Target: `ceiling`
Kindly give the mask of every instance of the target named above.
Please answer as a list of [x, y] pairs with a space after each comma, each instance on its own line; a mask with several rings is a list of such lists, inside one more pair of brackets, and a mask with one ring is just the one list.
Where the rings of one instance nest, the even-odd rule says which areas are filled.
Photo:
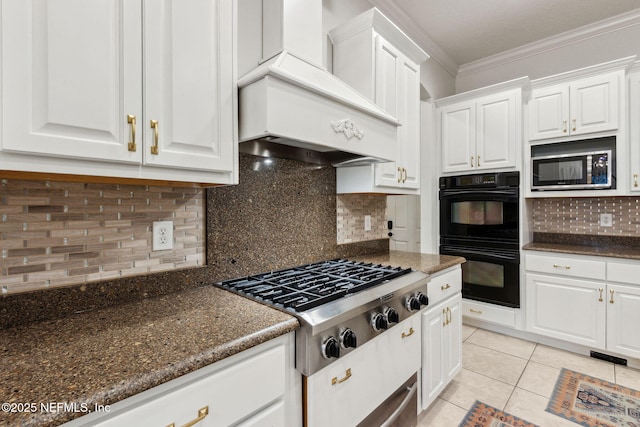
[[634, 10], [640, 11], [640, 0], [385, 0], [371, 1], [383, 11], [391, 9], [413, 28], [423, 32], [426, 37], [434, 43], [457, 65], [462, 65], [528, 44]]

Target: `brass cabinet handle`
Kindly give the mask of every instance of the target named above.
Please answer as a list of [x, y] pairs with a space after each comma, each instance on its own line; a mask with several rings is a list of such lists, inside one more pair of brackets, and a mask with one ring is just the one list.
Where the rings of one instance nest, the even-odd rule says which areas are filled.
[[477, 310], [470, 308], [470, 311], [471, 313], [480, 314], [481, 316], [482, 312], [483, 311]]
[[415, 329], [414, 331], [413, 327], [410, 327], [409, 331], [408, 333], [402, 332], [401, 337], [402, 338], [406, 338], [414, 334], [415, 333]]
[[136, 140], [136, 116], [134, 115], [127, 115], [127, 122], [130, 126], [130, 140], [128, 143], [128, 151], [135, 152], [137, 148], [136, 145], [135, 138]]
[[352, 375], [351, 368], [350, 368], [346, 370], [345, 375], [343, 378], [339, 379], [336, 377], [332, 378], [331, 383], [331, 385], [334, 385], [342, 383], [349, 379]]
[[398, 167], [397, 168], [398, 177], [397, 179], [398, 183], [401, 183], [402, 181], [402, 168]]
[[471, 156], [471, 166], [473, 169], [474, 165], [474, 156]]
[[563, 268], [567, 270], [571, 269], [571, 266], [564, 266], [556, 264], [553, 264], [553, 267], [556, 268]]
[[563, 120], [563, 133], [566, 133], [567, 131], [567, 120]]
[[634, 180], [634, 188], [637, 188], [638, 186], [638, 174], [634, 174], [633, 176]]
[[574, 119], [576, 118], [572, 119], [572, 131], [576, 131], [576, 119]]
[[443, 307], [442, 312], [444, 318], [443, 322], [443, 326], [446, 326], [447, 325], [446, 320], [446, 308], [445, 310]]
[[[188, 422], [181, 427], [191, 427], [195, 425], [197, 423], [203, 420], [209, 413], [209, 408], [210, 407], [206, 406], [200, 409], [199, 409], [197, 418], [194, 419]], [[166, 427], [175, 427], [175, 423], [171, 423]]]
[[451, 286], [447, 283], [446, 285], [442, 285], [441, 287], [441, 291], [444, 291], [450, 288]]
[[403, 178], [402, 182], [405, 183], [407, 178], [407, 173], [406, 168], [402, 168], [403, 174]]
[[159, 149], [158, 145], [159, 143], [159, 128], [158, 121], [156, 120], [151, 120], [150, 123], [150, 127], [155, 130], [154, 131], [154, 142], [152, 146], [150, 148], [151, 154], [156, 155], [158, 154]]
[[480, 167], [480, 157], [481, 156], [477, 155], [477, 160], [476, 167]]
[[599, 289], [599, 302], [602, 302], [603, 300], [602, 295], [603, 297], [603, 288], [599, 288], [598, 291]]
[[452, 322], [451, 317], [451, 311], [449, 307], [447, 307], [447, 324], [450, 324]]
[[614, 303], [614, 299], [613, 298], [614, 294], [614, 290], [613, 289], [609, 291], [610, 293], [610, 301], [608, 301], [612, 304]]

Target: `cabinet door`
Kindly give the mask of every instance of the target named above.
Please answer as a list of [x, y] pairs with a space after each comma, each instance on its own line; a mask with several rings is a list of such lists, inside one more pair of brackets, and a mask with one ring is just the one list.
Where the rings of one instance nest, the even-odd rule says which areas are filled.
[[[144, 34], [145, 56], [145, 95], [144, 99], [145, 119], [143, 126], [145, 136], [144, 165], [220, 171], [228, 171], [232, 168], [235, 149], [234, 114], [235, 81], [233, 81], [233, 2], [229, 0], [196, 0], [185, 2], [167, 0], [159, 1], [145, 0]], [[157, 155], [151, 151], [153, 145], [157, 145]], [[156, 121], [156, 127], [151, 128], [151, 121]]]
[[511, 91], [481, 98], [476, 102], [477, 115], [476, 158], [476, 167], [479, 169], [515, 167], [516, 136], [516, 100], [515, 93]]
[[532, 90], [531, 99], [529, 103], [529, 140], [536, 140], [559, 137], [565, 136], [569, 134], [569, 88], [565, 85], [560, 85], [551, 87]]
[[440, 135], [442, 154], [442, 172], [451, 172], [468, 171], [475, 168], [475, 147], [476, 143], [475, 102], [464, 103], [447, 106], [440, 109]]
[[630, 76], [629, 85], [629, 126], [630, 158], [630, 190], [634, 192], [640, 191], [640, 73], [635, 73]]
[[142, 158], [139, 146], [137, 151], [128, 151], [132, 130], [127, 119], [128, 115], [136, 116], [138, 127], [142, 118], [142, 64], [142, 6], [140, 1], [97, 0], [89, 2], [82, 0], [61, 0], [50, 2], [30, 0], [3, 0], [1, 30], [2, 44], [2, 150], [73, 158], [140, 163]]
[[426, 409], [449, 383], [462, 369], [462, 351], [461, 328], [462, 323], [461, 308], [462, 297], [460, 293], [438, 305], [425, 311], [422, 324], [423, 328], [422, 387], [422, 408]]
[[633, 325], [640, 325], [640, 287], [628, 285], [608, 284], [606, 297], [609, 302], [607, 305], [607, 349], [634, 358], [640, 358], [640, 335], [633, 329]]
[[606, 295], [604, 282], [570, 279], [562, 277], [541, 275], [526, 273], [527, 301], [526, 309], [527, 317], [527, 329], [532, 332], [595, 348], [604, 349], [605, 345]]
[[401, 99], [401, 104], [398, 117], [402, 125], [398, 130], [399, 134], [399, 139], [398, 141], [401, 161], [399, 165], [403, 170], [403, 174], [402, 183], [403, 187], [417, 189], [420, 187], [420, 67], [403, 57], [400, 76], [401, 81], [400, 88], [402, 94]]
[[570, 97], [571, 118], [570, 131], [572, 135], [576, 135], [595, 132], [617, 129], [618, 125], [618, 119], [619, 81], [621, 77], [617, 73], [582, 79], [571, 84]]

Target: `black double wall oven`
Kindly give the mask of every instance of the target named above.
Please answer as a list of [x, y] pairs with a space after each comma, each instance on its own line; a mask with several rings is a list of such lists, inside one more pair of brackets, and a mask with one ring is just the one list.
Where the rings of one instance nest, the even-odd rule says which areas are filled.
[[519, 197], [519, 187], [520, 177], [518, 172], [505, 172], [441, 177], [439, 181], [440, 219], [440, 253], [444, 255], [453, 255], [465, 257], [467, 262], [462, 265], [463, 281], [462, 294], [464, 298], [515, 308], [520, 308]]

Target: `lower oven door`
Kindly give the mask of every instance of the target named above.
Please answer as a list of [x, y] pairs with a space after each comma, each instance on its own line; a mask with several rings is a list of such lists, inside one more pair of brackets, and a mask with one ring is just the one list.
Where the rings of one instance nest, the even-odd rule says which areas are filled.
[[463, 256], [467, 261], [462, 266], [462, 294], [463, 298], [501, 305], [514, 308], [520, 308], [520, 258], [519, 251], [493, 248], [489, 246], [484, 248], [441, 245], [440, 254], [447, 255]]
[[[377, 337], [371, 340], [312, 375], [304, 378], [305, 398], [305, 426], [310, 427], [341, 426], [353, 427], [364, 421], [369, 416], [375, 413], [376, 409], [387, 404], [389, 398], [407, 382], [420, 368], [421, 358], [420, 315], [416, 314], [383, 332]], [[417, 400], [406, 404], [402, 411], [417, 413]], [[410, 393], [406, 390], [405, 397]]]

